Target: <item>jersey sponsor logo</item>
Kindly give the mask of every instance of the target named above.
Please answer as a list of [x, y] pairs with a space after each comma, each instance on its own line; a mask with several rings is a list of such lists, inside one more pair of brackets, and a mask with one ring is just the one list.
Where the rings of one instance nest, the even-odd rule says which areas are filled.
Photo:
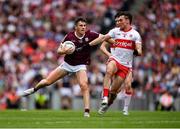
[[113, 43], [111, 47], [114, 48], [119, 47], [120, 48], [133, 49], [135, 48], [135, 42], [131, 40], [119, 39], [114, 40], [117, 42], [114, 44]]
[[126, 37], [127, 34], [126, 33], [122, 33], [123, 37]]
[[85, 41], [88, 42], [89, 40], [88, 36], [87, 38], [86, 36]]

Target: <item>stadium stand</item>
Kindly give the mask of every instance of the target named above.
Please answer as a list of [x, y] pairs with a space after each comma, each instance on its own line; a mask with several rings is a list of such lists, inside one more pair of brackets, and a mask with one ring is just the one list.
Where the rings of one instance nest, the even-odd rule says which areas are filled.
[[[11, 89], [14, 89], [17, 97], [23, 90], [33, 86], [44, 76], [59, 64], [62, 62], [63, 57], [59, 57], [56, 53], [57, 48], [60, 42], [67, 32], [71, 31], [74, 25], [73, 20], [78, 16], [85, 16], [90, 24], [89, 28], [101, 33], [105, 33], [114, 26], [113, 16], [117, 10], [130, 10], [134, 15], [134, 19], [133, 24], [140, 33], [143, 39], [143, 57], [136, 57], [134, 64], [134, 80], [133, 82], [134, 92], [132, 104], [132, 109], [154, 110], [160, 110], [159, 103], [159, 99], [163, 93], [167, 91], [173, 96], [175, 109], [180, 111], [180, 28], [180, 5], [178, 1], [174, 0], [151, 0], [141, 1], [141, 7], [134, 0], [132, 1], [128, 0], [119, 2], [119, 0], [87, 0], [30, 0], [1, 0], [0, 5], [0, 88], [0, 109], [8, 108], [8, 104], [5, 103]], [[94, 107], [98, 107], [96, 104], [100, 98], [100, 94], [102, 87], [103, 78], [105, 71], [105, 63], [107, 59], [97, 48], [92, 55], [93, 61], [89, 68], [89, 78], [91, 97], [92, 98]], [[75, 77], [71, 79], [68, 87], [62, 85], [65, 80], [60, 81], [52, 86], [47, 88], [45, 93], [49, 96], [47, 107], [55, 109], [59, 106], [60, 107], [61, 102], [58, 102], [58, 105], [52, 102], [61, 101], [57, 98], [62, 91], [62, 87], [68, 88], [68, 92], [63, 92], [63, 96], [68, 96], [68, 104], [65, 108], [73, 108], [73, 99], [77, 98], [76, 101], [81, 98], [81, 94], [77, 86]], [[34, 108], [33, 103], [33, 97], [21, 99], [21, 108]], [[70, 97], [69, 92], [73, 92], [72, 93]], [[32, 100], [28, 102], [26, 99]]]

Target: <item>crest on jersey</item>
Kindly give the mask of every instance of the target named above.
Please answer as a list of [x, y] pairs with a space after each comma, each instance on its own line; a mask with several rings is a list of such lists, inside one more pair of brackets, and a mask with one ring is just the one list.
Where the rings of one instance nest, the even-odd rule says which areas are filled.
[[88, 42], [89, 40], [88, 36], [87, 38], [86, 36], [85, 41]]
[[78, 41], [81, 43], [83, 43], [83, 40], [81, 39]]
[[134, 36], [131, 34], [128, 36], [131, 38]]

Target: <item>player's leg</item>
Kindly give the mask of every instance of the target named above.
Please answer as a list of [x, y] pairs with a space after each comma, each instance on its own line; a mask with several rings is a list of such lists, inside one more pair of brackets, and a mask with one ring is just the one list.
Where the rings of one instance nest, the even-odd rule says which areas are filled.
[[129, 68], [124, 66], [120, 64], [118, 64], [118, 70], [116, 74], [115, 79], [113, 81], [109, 97], [108, 103], [109, 107], [113, 102], [117, 95], [117, 94], [122, 87], [123, 89], [122, 85], [124, 82], [127, 76], [128, 78], [129, 74], [130, 69]]
[[115, 75], [115, 77], [112, 83], [111, 89], [109, 94], [108, 103], [107, 105], [101, 105], [101, 106], [98, 112], [99, 114], [103, 114], [113, 102], [115, 100], [120, 87], [121, 87], [121, 86], [125, 79], [128, 74], [129, 70], [130, 69], [126, 67], [121, 65], [122, 64], [117, 64], [118, 70]]
[[22, 96], [27, 96], [35, 92], [40, 89], [50, 85], [57, 81], [59, 79], [63, 77], [69, 73], [65, 70], [63, 69], [62, 69], [59, 67], [58, 67], [50, 73], [46, 78], [41, 80], [34, 88], [31, 88], [27, 90], [25, 90]]
[[115, 73], [116, 73], [117, 69], [116, 62], [113, 60], [112, 60], [108, 62], [106, 69], [106, 73], [104, 78], [103, 85], [104, 86], [103, 89], [104, 87], [103, 92], [103, 96], [102, 105], [107, 105], [108, 101], [109, 90], [111, 83], [112, 78]]
[[116, 98], [119, 91], [120, 88], [121, 90], [121, 87], [124, 81], [124, 78], [120, 77], [122, 76], [116, 75], [115, 76], [115, 77], [113, 81], [111, 89], [109, 94], [108, 105], [109, 106], [113, 103]]
[[77, 79], [81, 89], [83, 95], [84, 109], [85, 110], [84, 115], [85, 117], [89, 117], [90, 115], [89, 116], [90, 108], [90, 96], [88, 83], [88, 79], [86, 70], [81, 70], [77, 72], [76, 73]]
[[102, 114], [106, 112], [109, 107], [113, 102], [116, 98], [117, 94], [119, 91], [119, 89], [124, 80], [124, 79], [119, 76], [116, 75], [113, 80], [109, 95], [108, 100], [108, 104], [104, 105], [101, 105], [101, 106], [98, 111], [99, 114]]
[[125, 87], [124, 97], [125, 95], [124, 99], [124, 103], [123, 112], [124, 115], [128, 115], [129, 113], [128, 114], [128, 109], [131, 99], [132, 93], [132, 89], [131, 85], [132, 81], [132, 71], [129, 71], [129, 72], [126, 78], [124, 83]]
[[38, 90], [44, 87], [48, 86], [52, 84], [61, 78], [62, 78], [69, 73], [65, 70], [58, 67], [59, 68], [57, 68], [50, 73], [47, 77], [48, 78], [46, 78], [42, 80], [35, 86], [35, 90]]
[[125, 96], [125, 87], [124, 82], [118, 90], [117, 98], [121, 100], [124, 100]]

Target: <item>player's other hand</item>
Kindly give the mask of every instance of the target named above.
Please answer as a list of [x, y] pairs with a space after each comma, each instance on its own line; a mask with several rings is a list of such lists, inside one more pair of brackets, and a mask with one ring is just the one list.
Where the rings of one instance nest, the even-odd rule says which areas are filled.
[[136, 50], [134, 50], [133, 55], [138, 56], [139, 56], [138, 51]]

